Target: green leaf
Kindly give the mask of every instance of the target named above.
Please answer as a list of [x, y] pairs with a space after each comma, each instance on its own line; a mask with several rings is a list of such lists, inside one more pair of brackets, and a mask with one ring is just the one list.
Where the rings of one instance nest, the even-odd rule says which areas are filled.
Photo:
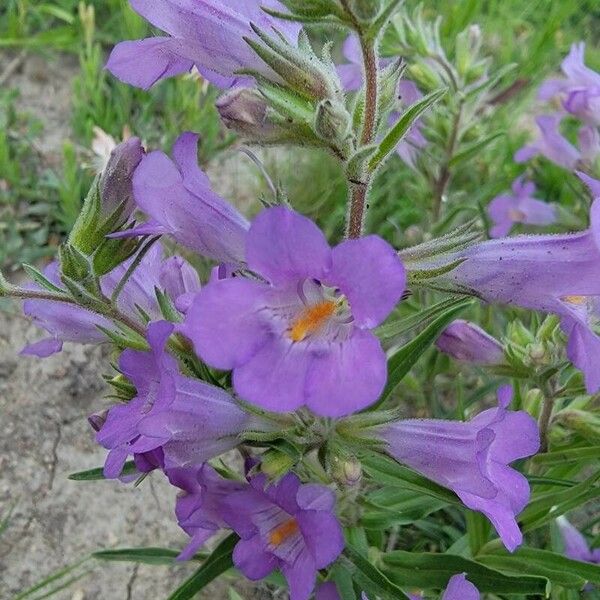
[[399, 600], [402, 598], [407, 598], [406, 594], [383, 573], [372, 564], [372, 562], [363, 557], [357, 550], [350, 545], [347, 545], [342, 556], [339, 561], [343, 568], [350, 573], [353, 579], [361, 589], [365, 591], [369, 597], [378, 597], [382, 600]]
[[548, 579], [544, 577], [524, 575], [518, 576], [508, 575], [474, 561], [456, 555], [410, 552], [399, 550], [382, 555], [384, 566], [383, 572], [393, 581], [398, 582], [403, 586], [427, 589], [441, 589], [445, 587], [449, 579], [457, 573], [466, 573], [467, 579], [473, 583], [482, 593], [491, 592], [495, 594], [537, 594], [545, 598], [548, 585]]
[[364, 470], [377, 483], [409, 490], [434, 498], [447, 503], [462, 506], [455, 494], [406, 467], [402, 466], [392, 459], [374, 452], [364, 451], [358, 455]]
[[555, 518], [596, 498], [600, 498], [600, 486], [595, 485], [600, 477], [600, 471], [584, 481], [568, 489], [538, 494], [534, 494], [528, 506], [518, 517], [524, 531], [530, 531], [543, 525]]
[[369, 162], [369, 171], [374, 172], [390, 153], [394, 151], [398, 144], [408, 132], [412, 125], [420, 116], [446, 93], [447, 89], [440, 89], [429, 94], [409, 107], [407, 109], [386, 135], [379, 145], [378, 151]]
[[31, 279], [37, 283], [42, 287], [52, 292], [64, 294], [64, 290], [63, 290], [48, 280], [39, 270], [32, 266], [27, 264], [23, 264], [22, 266]]
[[489, 135], [468, 145], [452, 157], [449, 163], [449, 167], [454, 167], [473, 158], [479, 154], [484, 148], [492, 143], [499, 138], [505, 136], [507, 132], [501, 131]]
[[[94, 469], [73, 473], [67, 476], [69, 480], [80, 481], [92, 481], [105, 480], [103, 473], [103, 467], [99, 467]], [[124, 466], [122, 473], [122, 475], [133, 475], [139, 473], [134, 461], [127, 461]]]
[[519, 574], [525, 572], [529, 574], [545, 577], [555, 584], [566, 587], [582, 588], [586, 582], [600, 584], [600, 565], [573, 560], [559, 554], [546, 550], [524, 547], [511, 554], [502, 548], [499, 548], [491, 554], [485, 554], [477, 556], [477, 560], [493, 568], [510, 573]]
[[110, 550], [96, 551], [92, 556], [97, 559], [106, 561], [125, 562], [132, 562], [153, 565], [172, 565], [177, 556], [180, 554], [180, 551], [155, 547], [148, 547], [146, 548], [127, 548]]
[[532, 461], [538, 464], [547, 466], [564, 464], [568, 462], [593, 461], [597, 461], [600, 456], [600, 446], [591, 446], [593, 447], [575, 448], [539, 454], [533, 457]]
[[197, 571], [175, 591], [169, 596], [168, 600], [188, 600], [192, 598], [207, 585], [223, 573], [233, 567], [232, 556], [233, 550], [239, 539], [237, 535], [231, 534], [220, 543]]
[[380, 399], [372, 408], [373, 410], [380, 406], [390, 395], [399, 383], [415, 364], [424, 353], [433, 343], [439, 335], [454, 318], [458, 314], [471, 305], [473, 301], [469, 299], [462, 302], [450, 308], [444, 312], [425, 329], [411, 341], [394, 353], [388, 361], [388, 375], [386, 387]]
[[464, 302], [464, 298], [460, 298], [452, 297], [425, 308], [417, 313], [385, 324], [379, 327], [374, 331], [382, 342], [388, 342], [405, 334], [413, 329], [423, 325], [427, 321], [438, 316], [447, 310]]

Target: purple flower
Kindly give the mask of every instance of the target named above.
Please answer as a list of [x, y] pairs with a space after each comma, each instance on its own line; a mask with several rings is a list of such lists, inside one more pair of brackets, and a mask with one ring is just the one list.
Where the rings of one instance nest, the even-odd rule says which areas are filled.
[[581, 42], [572, 45], [569, 54], [564, 60], [561, 66], [566, 79], [550, 79], [543, 83], [538, 93], [538, 97], [542, 100], [548, 100], [554, 97], [559, 97], [565, 110], [584, 121], [593, 125], [600, 125], [600, 74], [587, 67], [584, 62], [585, 44]]
[[126, 231], [121, 236], [157, 234], [169, 234], [179, 243], [203, 255], [220, 261], [238, 264], [244, 262], [244, 245], [249, 224], [237, 210], [214, 192], [207, 177], [199, 168], [197, 162], [197, 135], [188, 132], [180, 135], [173, 148], [173, 161], [160, 151], [151, 152], [142, 160], [134, 175], [134, 193], [137, 206], [150, 217], [150, 221], [133, 230]]
[[128, 404], [117, 405], [110, 410], [96, 438], [99, 444], [109, 450], [104, 472], [107, 478], [118, 477], [128, 456], [145, 455], [160, 449], [164, 457], [164, 467], [168, 469], [196, 466], [237, 446], [239, 433], [245, 428], [254, 424], [249, 415], [240, 409], [231, 397], [221, 389], [198, 380], [182, 376], [179, 372], [175, 359], [165, 352], [165, 345], [174, 328], [171, 323], [160, 322], [149, 325], [147, 337], [151, 348], [150, 352], [127, 350], [122, 354], [119, 363], [121, 371], [136, 386], [137, 394]]
[[563, 515], [557, 519], [558, 526], [564, 545], [564, 552], [567, 557], [576, 560], [586, 562], [595, 563], [600, 565], [600, 548], [591, 550], [585, 538]]
[[480, 242], [463, 251], [449, 255], [447, 261], [464, 260], [460, 265], [442, 278], [444, 282], [488, 302], [514, 305], [559, 315], [563, 329], [570, 339], [567, 350], [570, 359], [584, 374], [589, 394], [600, 391], [600, 337], [593, 331], [600, 315], [600, 183], [580, 173], [580, 177], [589, 187], [595, 200], [591, 209], [591, 227], [586, 231], [573, 234], [526, 236]]
[[249, 78], [238, 74], [241, 69], [251, 69], [272, 78], [273, 73], [251, 49], [243, 37], [256, 37], [249, 24], [253, 23], [265, 31], [275, 27], [292, 43], [296, 42], [300, 26], [291, 22], [273, 19], [262, 10], [262, 6], [282, 11], [283, 6], [276, 0], [168, 0], [130, 0], [131, 7], [155, 27], [164, 31], [168, 36], [121, 42], [113, 49], [106, 66], [111, 73], [126, 83], [146, 89], [162, 79], [190, 71], [195, 66], [205, 79], [223, 89]]
[[349, 92], [357, 91], [361, 89], [364, 80], [362, 52], [359, 40], [357, 35], [353, 34], [348, 36], [344, 42], [342, 49], [343, 55], [349, 63], [337, 65], [337, 71], [341, 82], [344, 89]]
[[542, 226], [551, 224], [556, 221], [556, 214], [555, 207], [533, 197], [536, 189], [534, 183], [525, 181], [523, 177], [519, 177], [513, 183], [512, 187], [513, 193], [498, 196], [491, 201], [487, 208], [487, 212], [494, 224], [490, 231], [490, 236], [494, 238], [507, 236], [515, 223], [519, 223]]
[[176, 503], [176, 514], [179, 525], [191, 538], [189, 543], [179, 556], [177, 560], [190, 560], [205, 543], [209, 539], [221, 529], [228, 527], [221, 515], [223, 503], [229, 494], [244, 490], [247, 484], [222, 478], [209, 464], [203, 464], [194, 468], [177, 468], [168, 470], [167, 475], [171, 484], [181, 489], [182, 493], [178, 495]]
[[535, 420], [524, 411], [513, 412], [506, 410], [512, 398], [512, 388], [503, 385], [498, 392], [499, 407], [482, 412], [469, 422], [461, 422], [426, 419], [401, 420], [379, 428], [378, 434], [388, 445], [387, 452], [398, 461], [405, 464], [440, 484], [453, 490], [468, 508], [484, 513], [492, 522], [504, 544], [510, 551], [514, 551], [522, 542], [522, 536], [515, 518], [527, 504], [530, 492], [529, 485], [525, 476], [507, 466], [513, 461], [535, 454], [539, 447], [539, 432]]
[[461, 319], [456, 319], [442, 333], [436, 342], [436, 348], [457, 360], [480, 365], [500, 365], [503, 361], [504, 355], [503, 346], [495, 339], [475, 324]]
[[563, 137], [559, 130], [562, 115], [558, 114], [552, 115], [543, 115], [536, 118], [536, 122], [540, 130], [540, 136], [534, 143], [525, 146], [516, 152], [514, 159], [517, 163], [523, 163], [540, 154], [544, 156], [551, 161], [569, 170], [575, 170], [581, 158], [581, 154], [579, 150]]
[[231, 493], [223, 500], [221, 512], [223, 518], [241, 538], [233, 551], [233, 560], [236, 567], [251, 580], [260, 580], [279, 568], [289, 583], [290, 600], [307, 600], [315, 586], [317, 571], [330, 565], [342, 552], [344, 545], [342, 530], [335, 514], [335, 495], [329, 488], [315, 484], [302, 484], [295, 474], [289, 473], [277, 483], [264, 488], [265, 476], [256, 476], [245, 490]]
[[[138, 305], [153, 319], [163, 318], [156, 298], [155, 287], [167, 292], [179, 308], [185, 308], [187, 297], [200, 290], [200, 283], [196, 271], [180, 257], [173, 257], [163, 262], [163, 250], [160, 244], [155, 244], [146, 254], [124, 287], [118, 299], [118, 305], [121, 311], [130, 315], [138, 314]], [[113, 328], [112, 324], [102, 316], [80, 307], [64, 303], [44, 300], [26, 300], [23, 307], [24, 313], [32, 318], [37, 325], [47, 331], [52, 336], [26, 347], [21, 353], [44, 358], [61, 350], [64, 341], [86, 344], [96, 344], [107, 340], [98, 327]], [[133, 257], [101, 278], [101, 287], [104, 294], [109, 297], [131, 264]], [[54, 284], [60, 286], [59, 264], [54, 260], [44, 271], [45, 276]], [[182, 283], [175, 288], [172, 283], [176, 278]]]
[[442, 600], [479, 600], [480, 596], [479, 592], [475, 586], [467, 580], [465, 574], [457, 574], [450, 578], [446, 590], [441, 599]]
[[193, 342], [200, 357], [215, 368], [234, 371], [233, 382], [237, 393], [246, 400], [269, 410], [280, 412], [294, 411], [304, 405], [322, 416], [341, 416], [363, 408], [376, 400], [384, 387], [387, 375], [385, 355], [378, 340], [371, 331], [387, 317], [401, 297], [405, 283], [404, 267], [393, 249], [381, 238], [372, 236], [346, 241], [331, 249], [322, 233], [312, 221], [286, 208], [277, 207], [265, 210], [254, 220], [247, 237], [246, 252], [248, 267], [261, 277], [262, 281], [240, 278], [231, 278], [209, 283], [196, 297], [186, 316], [183, 331]]

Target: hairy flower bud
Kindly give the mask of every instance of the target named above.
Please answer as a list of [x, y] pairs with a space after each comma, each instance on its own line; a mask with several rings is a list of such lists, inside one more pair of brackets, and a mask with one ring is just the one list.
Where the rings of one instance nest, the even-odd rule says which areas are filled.
[[257, 139], [268, 139], [273, 137], [277, 129], [275, 125], [267, 121], [267, 104], [262, 96], [257, 90], [249, 88], [236, 88], [219, 97], [216, 103], [216, 107], [225, 126], [230, 129], [246, 137]]
[[343, 486], [355, 486], [359, 484], [362, 478], [362, 466], [359, 460], [353, 455], [341, 456], [343, 457], [335, 456], [331, 459], [331, 475], [336, 482]]
[[134, 173], [144, 154], [139, 138], [131, 138], [116, 147], [112, 152], [109, 160], [103, 172], [94, 182], [86, 198], [81, 212], [69, 237], [69, 243], [75, 248], [87, 256], [92, 256], [106, 240], [106, 236], [120, 229], [129, 219], [135, 207], [132, 182]]
[[327, 142], [340, 143], [348, 139], [350, 132], [350, 116], [346, 109], [342, 104], [326, 99], [319, 103], [315, 117], [315, 130], [318, 136]]
[[464, 320], [458, 319], [449, 325], [442, 333], [436, 343], [438, 349], [457, 360], [474, 364], [493, 366], [502, 364], [504, 355], [502, 345], [477, 325]]

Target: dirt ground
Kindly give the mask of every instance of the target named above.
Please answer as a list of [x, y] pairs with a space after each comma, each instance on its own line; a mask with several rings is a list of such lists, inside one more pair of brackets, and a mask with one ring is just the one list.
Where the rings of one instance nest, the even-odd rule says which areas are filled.
[[[160, 474], [151, 475], [139, 488], [114, 482], [75, 482], [67, 479], [69, 473], [96, 467], [103, 463], [104, 451], [95, 444], [86, 419], [90, 412], [108, 405], [100, 374], [106, 366], [101, 349], [67, 345], [63, 353], [45, 360], [17, 357], [24, 344], [41, 338], [39, 331], [20, 315], [18, 305], [1, 304], [0, 312], [0, 519], [14, 504], [14, 510], [7, 528], [0, 537], [0, 598], [8, 600], [54, 571], [88, 556], [94, 551], [107, 548], [151, 546], [181, 548], [187, 539], [174, 520], [175, 491], [168, 486]], [[45, 124], [38, 148], [50, 167], [60, 160], [62, 141], [70, 136], [70, 109], [71, 85], [77, 66], [72, 58], [62, 56], [60, 61], [31, 56], [25, 58], [3, 83], [20, 89], [19, 110], [32, 114]], [[59, 600], [162, 600], [193, 571], [193, 566], [185, 564], [169, 567], [87, 561], [77, 572], [92, 571], [52, 598]], [[231, 580], [224, 580], [209, 586], [198, 598], [227, 600]], [[245, 600], [273, 597], [254, 585], [235, 586]], [[16, 55], [0, 54], [0, 76]]]

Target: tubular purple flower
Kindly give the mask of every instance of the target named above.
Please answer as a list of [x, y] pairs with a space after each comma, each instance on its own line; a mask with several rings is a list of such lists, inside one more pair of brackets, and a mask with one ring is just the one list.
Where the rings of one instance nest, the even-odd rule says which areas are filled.
[[459, 252], [448, 255], [444, 261], [464, 260], [457, 268], [439, 278], [440, 284], [452, 286], [466, 293], [477, 296], [486, 302], [508, 304], [555, 314], [561, 317], [561, 326], [569, 338], [567, 350], [570, 360], [584, 373], [587, 391], [591, 394], [600, 390], [600, 338], [594, 331], [600, 312], [600, 182], [579, 173], [580, 178], [587, 184], [595, 199], [591, 208], [591, 226], [587, 231], [573, 234], [525, 236], [481, 242]]
[[222, 504], [229, 494], [244, 490], [247, 484], [222, 478], [209, 464], [203, 464], [193, 468], [175, 468], [167, 470], [167, 475], [171, 484], [181, 489], [182, 493], [178, 495], [175, 511], [179, 525], [190, 537], [190, 541], [179, 556], [177, 560], [190, 560], [196, 553], [208, 540], [222, 529], [228, 527], [221, 515]]
[[559, 114], [552, 115], [543, 115], [536, 118], [536, 122], [540, 130], [540, 136], [534, 143], [525, 146], [516, 152], [514, 158], [515, 162], [520, 163], [526, 162], [535, 156], [541, 154], [558, 165], [570, 170], [575, 170], [581, 158], [581, 152], [560, 134], [559, 128], [563, 115]]
[[295, 474], [289, 473], [277, 483], [266, 487], [266, 477], [260, 476], [254, 477], [248, 487], [242, 491], [232, 493], [223, 499], [221, 513], [224, 520], [242, 538], [233, 551], [233, 560], [236, 567], [251, 580], [260, 580], [279, 568], [289, 583], [290, 600], [308, 600], [315, 586], [317, 571], [328, 567], [340, 554], [344, 547], [343, 532], [335, 514], [335, 494], [325, 486], [314, 484], [302, 484]]
[[237, 446], [239, 442], [238, 435], [247, 427], [258, 426], [250, 416], [239, 408], [231, 396], [221, 389], [198, 380], [182, 376], [179, 372], [175, 359], [165, 352], [165, 345], [174, 328], [173, 323], [159, 322], [149, 325], [147, 337], [151, 348], [150, 352], [127, 350], [122, 354], [119, 363], [121, 371], [136, 386], [137, 394], [129, 403], [113, 407], [97, 435], [97, 442], [110, 451], [105, 466], [105, 477], [110, 478], [118, 477], [128, 456], [143, 455], [160, 449], [164, 458], [164, 468], [169, 469], [196, 466]]
[[197, 135], [189, 132], [180, 135], [173, 148], [173, 161], [160, 151], [151, 152], [142, 160], [134, 175], [134, 194], [137, 206], [150, 217], [150, 221], [134, 229], [121, 233], [118, 237], [155, 234], [169, 234], [179, 243], [205, 256], [219, 261], [238, 264], [243, 263], [245, 239], [249, 225], [246, 219], [232, 206], [214, 192], [206, 175], [199, 168], [197, 162]]
[[595, 563], [600, 565], [600, 548], [592, 550], [584, 536], [563, 516], [557, 518], [557, 523], [564, 545], [564, 552], [567, 557], [576, 560], [586, 562]]
[[[162, 289], [168, 293], [178, 308], [184, 308], [190, 297], [200, 289], [200, 283], [194, 269], [180, 257], [173, 257], [163, 262], [163, 248], [157, 243], [151, 247], [125, 285], [118, 299], [118, 307], [124, 313], [134, 315], [138, 313], [137, 306], [141, 308], [154, 320], [162, 318], [161, 312], [156, 299], [155, 288]], [[23, 306], [24, 314], [33, 318], [36, 325], [50, 333], [51, 337], [27, 346], [22, 352], [28, 355], [33, 355], [43, 358], [62, 350], [62, 343], [66, 341], [84, 344], [96, 344], [106, 341], [105, 335], [99, 330], [98, 326], [110, 329], [113, 325], [102, 316], [80, 307], [59, 302], [44, 300], [26, 300]], [[104, 294], [109, 298], [134, 259], [132, 258], [101, 278], [101, 287]], [[54, 260], [44, 271], [45, 276], [54, 284], [60, 286], [59, 264]], [[174, 286], [172, 281], [178, 277], [181, 285]]]
[[487, 208], [487, 212], [494, 224], [490, 231], [490, 236], [494, 238], [503, 237], [508, 235], [514, 224], [519, 223], [542, 226], [553, 224], [556, 220], [556, 212], [555, 207], [533, 197], [536, 189], [534, 183], [525, 181], [523, 177], [519, 177], [513, 183], [512, 188], [513, 194], [499, 195], [491, 201]]
[[550, 79], [544, 82], [538, 91], [538, 98], [542, 100], [549, 100], [555, 97], [559, 97], [565, 110], [591, 125], [600, 125], [600, 74], [587, 67], [584, 62], [585, 52], [585, 44], [581, 42], [572, 44], [569, 54], [562, 63], [561, 67], [566, 79]]
[[163, 0], [129, 0], [132, 8], [155, 27], [164, 31], [168, 36], [121, 42], [113, 49], [106, 66], [111, 73], [126, 83], [146, 89], [162, 79], [190, 71], [195, 66], [202, 76], [218, 87], [226, 88], [249, 79], [239, 74], [242, 69], [251, 69], [271, 78], [275, 75], [251, 49], [243, 37], [255, 37], [251, 23], [266, 31], [275, 26], [291, 43], [296, 43], [300, 27], [297, 23], [274, 19], [262, 10], [262, 5], [277, 10], [285, 10], [277, 0]]
[[128, 220], [135, 207], [132, 185], [132, 175], [144, 156], [144, 150], [138, 137], [132, 137], [116, 146], [111, 153], [109, 160], [101, 175], [99, 184], [101, 203], [100, 207], [102, 223], [114, 215], [118, 209], [121, 209], [119, 220], [114, 225], [115, 230]]
[[436, 347], [456, 360], [474, 364], [492, 366], [502, 364], [504, 357], [503, 347], [497, 340], [475, 324], [458, 318], [445, 329], [436, 341]]
[[272, 411], [287, 412], [306, 406], [319, 415], [335, 417], [351, 413], [367, 406], [376, 400], [384, 387], [387, 375], [385, 355], [378, 340], [371, 331], [387, 317], [401, 297], [405, 287], [405, 271], [402, 263], [391, 246], [377, 236], [345, 241], [332, 249], [321, 232], [312, 221], [285, 207], [265, 209], [254, 221], [248, 234], [246, 249], [248, 267], [261, 277], [262, 281], [238, 278], [211, 281], [197, 296], [187, 313], [182, 330], [193, 342], [197, 353], [205, 362], [218, 369], [233, 370], [233, 385], [243, 399]]
[[396, 460], [412, 468], [438, 483], [453, 490], [467, 507], [485, 514], [491, 521], [507, 549], [512, 552], [522, 543], [522, 535], [517, 524], [516, 517], [527, 504], [530, 493], [529, 484], [524, 476], [508, 466], [513, 461], [533, 455], [539, 450], [539, 430], [534, 419], [524, 411], [512, 412], [507, 409], [513, 396], [511, 386], [503, 386], [498, 391], [498, 407], [484, 411], [468, 422], [458, 422], [427, 419], [401, 420], [378, 428], [378, 434], [387, 444], [387, 452]]

